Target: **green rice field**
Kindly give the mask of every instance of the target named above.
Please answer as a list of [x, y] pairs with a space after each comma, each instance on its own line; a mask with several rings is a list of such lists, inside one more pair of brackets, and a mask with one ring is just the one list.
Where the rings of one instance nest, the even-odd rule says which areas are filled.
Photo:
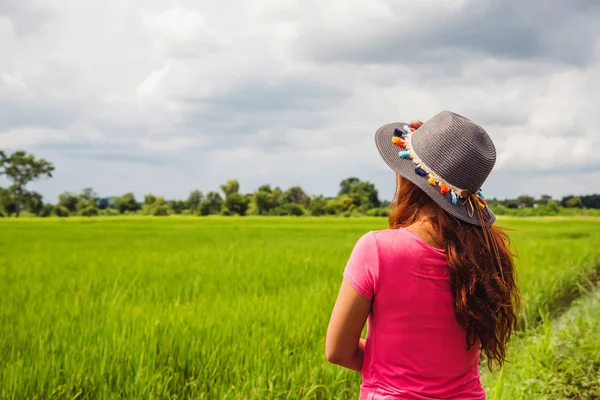
[[[124, 217], [89, 219], [0, 219], [0, 399], [358, 399], [360, 374], [327, 363], [324, 353], [325, 333], [345, 263], [356, 240], [366, 231], [386, 228], [385, 218], [275, 218]], [[500, 219], [499, 224], [508, 227], [518, 256], [519, 282], [523, 295], [522, 331], [511, 341], [510, 361], [500, 373], [490, 374], [482, 361], [482, 379], [490, 399], [600, 399], [600, 299], [594, 285], [600, 270], [600, 218], [540, 219]]]

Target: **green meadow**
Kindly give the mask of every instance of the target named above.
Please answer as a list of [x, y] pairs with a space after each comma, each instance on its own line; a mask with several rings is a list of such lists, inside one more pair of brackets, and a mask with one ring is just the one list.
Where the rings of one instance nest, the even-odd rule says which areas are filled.
[[[324, 339], [329, 317], [338, 290], [344, 265], [356, 240], [366, 231], [386, 228], [386, 218], [223, 218], [171, 217], [161, 218], [125, 217], [117, 218], [0, 220], [0, 399], [357, 399], [360, 375], [327, 363], [324, 354]], [[490, 399], [599, 399], [600, 393], [600, 302], [594, 285], [600, 267], [600, 218], [500, 219], [509, 230], [518, 259], [519, 284], [523, 295], [522, 329], [511, 342], [510, 361], [500, 373], [489, 374], [482, 363], [482, 379]]]

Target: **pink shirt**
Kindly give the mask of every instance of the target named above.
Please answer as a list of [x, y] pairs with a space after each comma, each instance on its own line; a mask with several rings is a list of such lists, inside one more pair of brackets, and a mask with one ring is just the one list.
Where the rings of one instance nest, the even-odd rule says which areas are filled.
[[455, 320], [448, 268], [444, 251], [430, 246], [408, 229], [388, 229], [367, 233], [358, 240], [344, 271], [344, 277], [363, 297], [372, 300], [372, 310], [368, 318], [368, 327], [362, 372], [363, 381], [360, 392], [360, 400], [419, 400], [446, 399], [479, 400], [485, 399], [485, 394], [480, 382], [478, 367], [479, 349], [477, 345], [466, 351], [465, 333]]

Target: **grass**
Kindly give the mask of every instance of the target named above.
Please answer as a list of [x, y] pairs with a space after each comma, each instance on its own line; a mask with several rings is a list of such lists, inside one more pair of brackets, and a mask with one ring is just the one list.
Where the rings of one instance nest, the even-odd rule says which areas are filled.
[[[324, 333], [341, 278], [341, 273], [355, 240], [367, 230], [385, 228], [385, 219], [237, 218], [103, 218], [96, 219], [0, 220], [0, 399], [98, 399], [143, 398], [166, 399], [356, 399], [360, 376], [327, 363], [324, 357]], [[583, 345], [587, 353], [600, 350], [600, 344], [591, 330], [600, 328], [594, 321], [598, 301], [590, 303], [588, 316], [569, 322], [557, 337], [577, 339], [571, 346], [555, 345], [552, 351], [540, 352], [532, 338], [540, 338], [552, 323], [540, 324], [542, 315], [558, 318], [574, 299], [590, 288], [590, 277], [600, 262], [600, 219], [506, 219], [499, 222], [514, 230], [510, 233], [520, 257], [519, 270], [526, 311], [522, 317], [529, 330], [539, 332], [513, 340], [514, 363], [508, 364], [499, 383], [497, 377], [483, 371], [482, 378], [490, 394], [502, 390], [506, 399], [524, 388], [520, 378], [531, 379], [544, 361], [556, 365], [556, 358], [574, 356]], [[558, 370], [555, 375], [544, 375], [526, 388], [532, 395], [551, 396], [545, 392], [563, 373]], [[592, 392], [582, 387], [575, 394], [561, 393], [562, 399]], [[576, 388], [584, 380], [574, 374], [569, 385]], [[588, 356], [579, 353], [576, 365]]]
[[520, 399], [543, 400], [565, 399], [584, 400], [600, 400], [600, 339], [597, 334], [600, 330], [600, 291], [588, 295], [582, 299], [576, 300], [574, 306], [556, 321], [547, 320], [533, 332], [520, 340], [515, 340], [512, 345], [509, 357], [513, 360], [500, 374], [492, 375], [488, 373], [483, 375], [483, 384], [489, 388], [488, 395], [492, 398]]
[[517, 257], [519, 284], [523, 297], [523, 319], [526, 326], [533, 327], [540, 322], [542, 315], [556, 316], [565, 310], [573, 300], [585, 293], [597, 279], [597, 273], [600, 269], [600, 220], [587, 218], [573, 219], [563, 219], [540, 218], [535, 220], [517, 219], [500, 220], [499, 224], [508, 227]]

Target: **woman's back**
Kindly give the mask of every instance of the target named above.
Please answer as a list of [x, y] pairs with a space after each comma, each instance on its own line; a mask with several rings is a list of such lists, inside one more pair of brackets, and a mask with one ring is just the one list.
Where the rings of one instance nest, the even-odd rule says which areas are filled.
[[430, 246], [414, 233], [404, 228], [370, 232], [363, 236], [356, 245], [344, 272], [344, 277], [363, 296], [372, 301], [372, 311], [369, 316], [367, 337], [362, 368], [363, 381], [360, 399], [484, 399], [485, 395], [479, 380], [478, 364], [479, 345], [466, 350], [465, 330], [459, 326], [455, 316], [449, 269], [444, 251]]
[[[376, 147], [385, 162], [396, 174], [396, 190], [388, 218], [390, 229], [366, 233], [357, 243], [348, 262], [327, 330], [326, 357], [330, 362], [362, 373], [361, 399], [446, 399], [479, 400], [486, 398], [479, 379], [478, 362], [480, 352], [486, 355], [488, 368], [501, 367], [506, 360], [506, 346], [517, 325], [519, 295], [508, 237], [502, 229], [494, 225], [496, 218], [488, 206], [481, 188], [495, 163], [496, 153], [492, 140], [481, 126], [455, 113], [442, 111], [423, 124], [419, 121], [390, 123], [379, 128], [375, 134]], [[363, 340], [360, 335], [368, 322], [367, 340]], [[432, 247], [431, 242], [443, 249]]]

